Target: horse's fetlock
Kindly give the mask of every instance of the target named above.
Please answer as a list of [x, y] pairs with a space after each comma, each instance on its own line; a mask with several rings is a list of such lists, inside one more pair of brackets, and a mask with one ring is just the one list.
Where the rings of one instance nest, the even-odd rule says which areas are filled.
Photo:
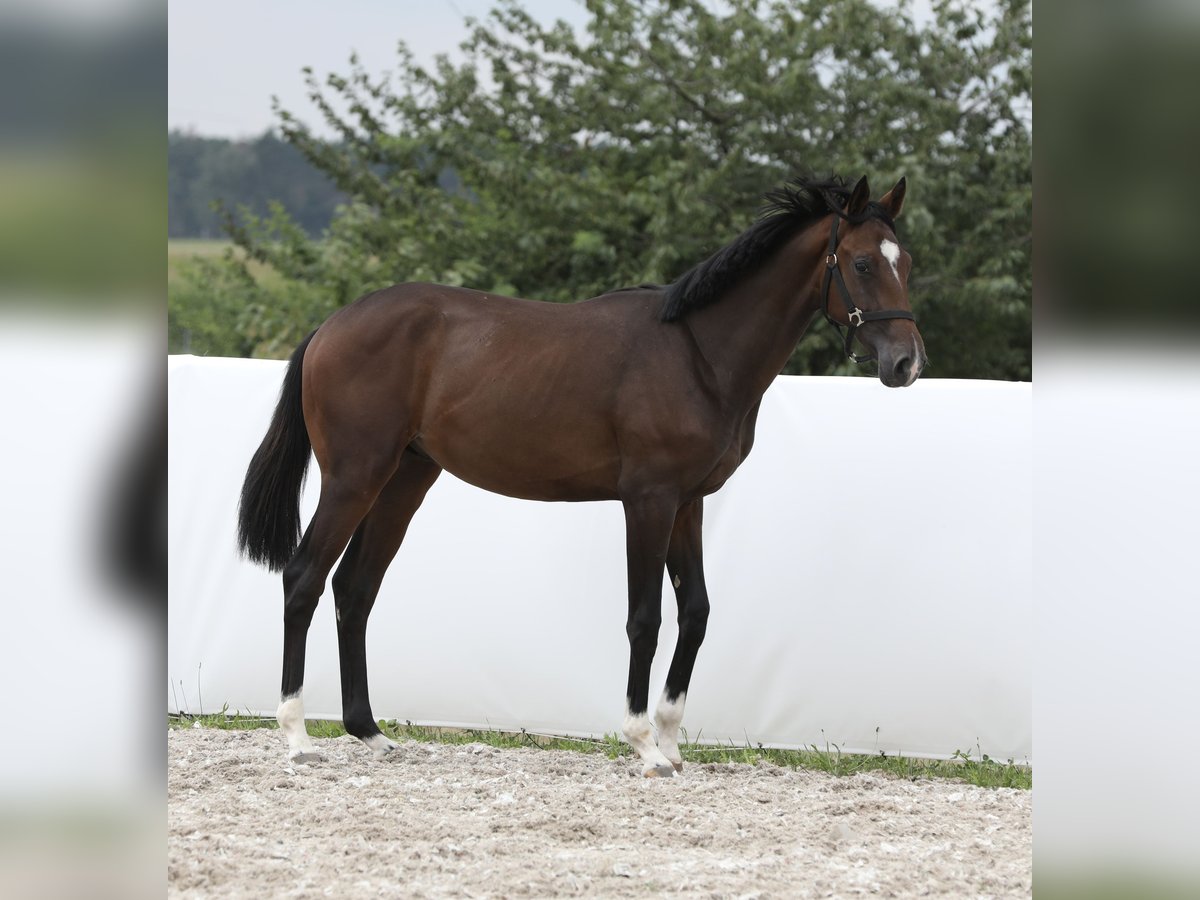
[[377, 723], [373, 720], [370, 710], [365, 711], [355, 711], [344, 716], [343, 723], [347, 733], [361, 740], [381, 733]]

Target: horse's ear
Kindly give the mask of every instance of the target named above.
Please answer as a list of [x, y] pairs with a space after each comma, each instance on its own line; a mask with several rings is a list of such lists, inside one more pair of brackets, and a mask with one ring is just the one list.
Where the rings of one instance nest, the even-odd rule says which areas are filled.
[[902, 210], [906, 187], [906, 179], [902, 176], [894, 187], [880, 199], [880, 205], [886, 209], [893, 220], [898, 218]]
[[864, 212], [870, 200], [870, 190], [867, 178], [864, 174], [857, 183], [852, 192], [846, 208], [847, 215], [854, 216], [858, 215]]

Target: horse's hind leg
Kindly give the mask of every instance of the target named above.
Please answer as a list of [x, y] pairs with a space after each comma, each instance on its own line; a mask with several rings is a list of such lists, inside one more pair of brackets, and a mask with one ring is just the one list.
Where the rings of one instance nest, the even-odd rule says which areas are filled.
[[702, 498], [683, 506], [677, 514], [667, 555], [667, 570], [676, 592], [679, 630], [677, 643], [663, 694], [659, 701], [655, 718], [658, 735], [658, 746], [677, 771], [682, 769], [682, 759], [678, 746], [678, 736], [687, 691], [698, 650], [705, 636], [709, 605], [702, 560]]
[[438, 465], [407, 451], [394, 474], [357, 530], [332, 580], [337, 618], [344, 724], [347, 731], [380, 756], [396, 746], [382, 734], [374, 719], [369, 699], [365, 647], [367, 621], [385, 573], [401, 544], [412, 517], [441, 471]]
[[374, 474], [358, 474], [340, 477], [333, 475], [323, 478], [318, 507], [292, 559], [284, 569], [284, 640], [281, 699], [276, 718], [289, 744], [289, 758], [294, 762], [309, 762], [319, 758], [305, 728], [301, 692], [303, 686], [307, 632], [330, 570], [343, 551], [359, 523], [372, 505], [382, 485], [390, 475], [390, 469]]

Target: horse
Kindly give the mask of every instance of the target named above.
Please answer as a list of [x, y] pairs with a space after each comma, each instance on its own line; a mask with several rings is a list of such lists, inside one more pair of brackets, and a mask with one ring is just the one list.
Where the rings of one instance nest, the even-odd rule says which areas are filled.
[[[927, 361], [906, 292], [911, 260], [894, 231], [907, 188], [904, 178], [876, 202], [864, 175], [851, 190], [842, 178], [796, 178], [767, 193], [763, 213], [745, 232], [669, 285], [639, 285], [564, 305], [434, 284], [400, 284], [368, 294], [334, 313], [292, 353], [269, 429], [249, 464], [239, 501], [238, 540], [242, 555], [283, 575], [284, 603], [282, 686], [277, 718], [293, 763], [321, 759], [305, 730], [302, 694], [307, 632], [331, 568], [338, 638], [344, 727], [380, 757], [396, 747], [377, 726], [369, 702], [365, 642], [368, 618], [384, 575], [427, 492], [444, 469], [479, 488], [532, 501], [621, 501], [626, 522], [629, 666], [622, 734], [638, 755], [645, 777], [674, 776], [683, 769], [678, 736], [691, 677], [710, 609], [702, 557], [703, 500], [723, 485], [752, 450], [761, 399], [819, 309], [844, 335], [846, 353], [857, 362], [877, 359], [880, 382], [891, 388], [912, 385]], [[652, 729], [648, 710], [650, 666], [658, 643], [664, 565], [674, 587], [678, 611], [678, 639]], [[311, 454], [322, 473], [318, 507], [301, 538], [299, 500]], [[855, 338], [871, 353], [855, 355]]]

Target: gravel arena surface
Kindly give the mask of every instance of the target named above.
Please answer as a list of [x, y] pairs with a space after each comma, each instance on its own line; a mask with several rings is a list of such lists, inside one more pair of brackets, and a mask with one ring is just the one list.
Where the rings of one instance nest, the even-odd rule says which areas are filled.
[[315, 741], [325, 760], [309, 765], [288, 765], [284, 738], [275, 730], [233, 731], [193, 728], [168, 730], [168, 897], [641, 897], [784, 898], [876, 896], [1018, 897], [1032, 895], [1032, 792], [1013, 789], [986, 789], [945, 781], [912, 782], [874, 773], [842, 777], [766, 764], [687, 764], [680, 778], [643, 779], [636, 761], [574, 752], [409, 742], [380, 760], [351, 737]]

